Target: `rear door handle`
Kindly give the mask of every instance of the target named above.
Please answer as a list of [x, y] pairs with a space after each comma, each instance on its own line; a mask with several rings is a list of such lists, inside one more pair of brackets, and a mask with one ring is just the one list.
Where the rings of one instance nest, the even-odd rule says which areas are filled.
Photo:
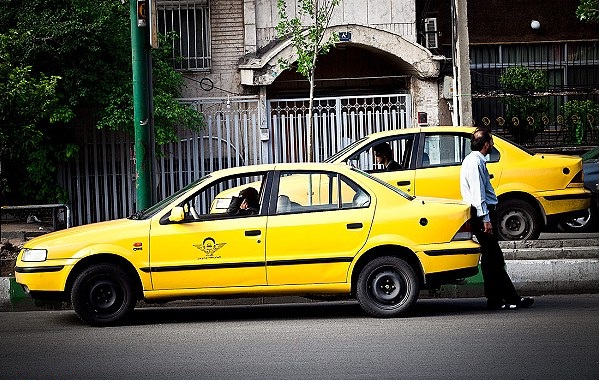
[[411, 184], [411, 182], [409, 181], [398, 181], [397, 184], [399, 186], [407, 186]]
[[363, 227], [363, 224], [361, 223], [350, 223], [348, 224], [347, 225], [347, 229], [358, 229]]
[[261, 230], [247, 230], [249, 231], [245, 231], [245, 236], [259, 236], [261, 234]]
[[489, 175], [491, 180], [492, 179], [494, 178], [494, 175], [492, 174]]

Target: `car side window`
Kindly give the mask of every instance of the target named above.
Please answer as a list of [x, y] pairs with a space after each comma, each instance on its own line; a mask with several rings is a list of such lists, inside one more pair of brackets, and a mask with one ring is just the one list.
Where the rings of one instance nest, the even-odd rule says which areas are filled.
[[487, 162], [491, 163], [498, 162], [499, 162], [500, 158], [500, 153], [495, 146], [492, 150], [487, 156]]
[[361, 188], [343, 176], [337, 173], [312, 171], [304, 172], [297, 172], [288, 171], [280, 173], [279, 186], [277, 192], [275, 214], [297, 213], [365, 207], [370, 206], [370, 196]]
[[469, 150], [470, 143], [463, 136], [446, 134], [427, 134], [424, 141], [424, 147], [422, 163], [422, 167], [446, 166], [451, 165], [459, 165]]
[[[186, 200], [182, 204], [185, 214], [185, 220], [189, 221], [224, 218], [234, 218], [244, 216], [260, 215], [263, 195], [263, 186], [266, 175], [265, 173], [256, 173], [256, 174], [240, 176], [232, 176], [214, 181]], [[245, 199], [245, 205], [241, 205]]]
[[391, 149], [390, 158], [400, 165], [388, 170], [400, 170], [409, 168], [411, 160], [413, 141], [413, 135], [406, 135], [397, 137], [380, 139], [369, 145], [349, 159], [349, 164], [366, 172], [373, 172], [384, 171], [385, 167], [381, 164], [377, 162], [377, 151], [377, 147], [381, 147], [382, 144], [386, 144]]
[[[425, 168], [430, 167], [456, 165], [460, 165], [465, 157], [471, 152], [469, 135], [435, 134], [427, 134], [424, 141], [424, 148], [420, 167]], [[491, 153], [487, 155], [487, 162], [495, 162], [499, 161], [500, 155], [499, 151], [494, 147]]]

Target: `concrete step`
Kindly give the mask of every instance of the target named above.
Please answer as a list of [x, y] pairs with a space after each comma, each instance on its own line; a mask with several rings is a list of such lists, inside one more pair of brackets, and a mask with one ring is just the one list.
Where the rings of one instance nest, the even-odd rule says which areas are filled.
[[533, 260], [556, 259], [599, 259], [599, 238], [583, 238], [579, 239], [573, 238], [568, 239], [542, 240], [520, 241], [505, 241], [499, 242], [504, 254], [505, 260]]

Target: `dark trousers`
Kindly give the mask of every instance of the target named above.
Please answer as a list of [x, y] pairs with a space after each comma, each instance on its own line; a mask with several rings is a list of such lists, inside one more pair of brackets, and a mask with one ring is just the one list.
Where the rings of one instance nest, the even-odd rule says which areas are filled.
[[497, 228], [497, 215], [493, 207], [489, 209], [489, 215], [494, 230], [493, 234], [484, 233], [484, 228], [482, 218], [476, 216], [476, 210], [473, 206], [471, 209], [471, 224], [473, 232], [481, 246], [481, 269], [483, 277], [485, 295], [489, 303], [494, 303], [498, 304], [507, 303], [514, 303], [521, 299], [506, 271], [503, 253], [498, 243]]

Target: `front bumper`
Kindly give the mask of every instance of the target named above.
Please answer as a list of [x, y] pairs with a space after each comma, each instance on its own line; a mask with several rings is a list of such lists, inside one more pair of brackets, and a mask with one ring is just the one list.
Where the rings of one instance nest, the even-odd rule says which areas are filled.
[[41, 291], [56, 292], [63, 292], [65, 289], [66, 281], [72, 267], [72, 265], [62, 265], [55, 264], [42, 266], [42, 265], [35, 266], [27, 265], [23, 266], [23, 263], [18, 263], [15, 269], [15, 278], [17, 283], [22, 285], [29, 292]]

